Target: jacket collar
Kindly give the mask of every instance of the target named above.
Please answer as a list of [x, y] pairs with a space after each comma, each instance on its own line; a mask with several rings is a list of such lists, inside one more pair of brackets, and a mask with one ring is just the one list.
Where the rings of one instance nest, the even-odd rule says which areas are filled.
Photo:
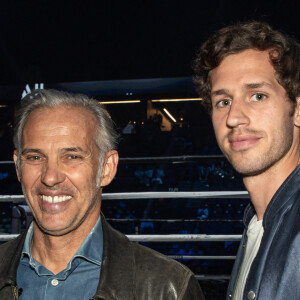
[[101, 270], [100, 281], [94, 298], [98, 298], [110, 300], [121, 299], [134, 299], [134, 269], [135, 261], [131, 243], [127, 237], [115, 230], [108, 224], [103, 215], [101, 217], [103, 233], [103, 253]]
[[[265, 229], [272, 224], [274, 220], [274, 216], [283, 208], [293, 204], [291, 200], [294, 193], [299, 189], [300, 183], [300, 164], [295, 169], [287, 178], [280, 187], [272, 198], [265, 212], [263, 219], [263, 226]], [[243, 221], [246, 228], [256, 212], [251, 202], [245, 209], [244, 217]]]
[[245, 209], [243, 220], [244, 225], [246, 229], [248, 228], [248, 224], [249, 224], [253, 216], [256, 214], [253, 204], [250, 202]]

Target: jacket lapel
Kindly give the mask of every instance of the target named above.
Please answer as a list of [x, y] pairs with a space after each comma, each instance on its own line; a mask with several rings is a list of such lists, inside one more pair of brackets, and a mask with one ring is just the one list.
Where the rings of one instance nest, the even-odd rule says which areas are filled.
[[5, 286], [10, 285], [15, 286], [16, 284], [16, 280], [17, 270], [19, 263], [26, 235], [26, 232], [24, 232], [15, 239], [5, 244], [1, 250], [0, 256], [4, 259], [0, 262], [0, 274], [4, 274], [0, 277], [0, 289], [1, 289]]
[[135, 298], [134, 293], [134, 270], [135, 262], [131, 243], [127, 237], [112, 228], [106, 221], [103, 215], [101, 215], [103, 235], [103, 253], [100, 278], [100, 281], [94, 298], [112, 300], [118, 299], [119, 300], [123, 299], [126, 300]]

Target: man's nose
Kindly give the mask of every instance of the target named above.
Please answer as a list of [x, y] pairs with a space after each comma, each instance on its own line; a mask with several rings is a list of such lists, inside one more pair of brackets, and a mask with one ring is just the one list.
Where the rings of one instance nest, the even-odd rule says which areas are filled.
[[247, 109], [248, 109], [246, 104], [242, 101], [233, 100], [229, 109], [229, 110], [226, 122], [227, 126], [231, 128], [236, 128], [242, 126], [248, 125], [249, 121], [248, 113]]
[[43, 168], [43, 170], [41, 178], [42, 183], [50, 187], [63, 182], [65, 179], [65, 175], [63, 171], [61, 166], [59, 166], [58, 162], [54, 160], [48, 160], [45, 164]]

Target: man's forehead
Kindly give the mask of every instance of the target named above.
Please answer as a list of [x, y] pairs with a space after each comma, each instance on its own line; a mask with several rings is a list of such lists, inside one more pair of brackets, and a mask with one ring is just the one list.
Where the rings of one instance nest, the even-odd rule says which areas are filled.
[[90, 110], [84, 107], [71, 105], [65, 104], [60, 104], [62, 105], [52, 106], [54, 107], [48, 106], [44, 106], [38, 107], [31, 112], [28, 117], [28, 119], [34, 116], [42, 114], [46, 114], [50, 116], [55, 115], [62, 115], [64, 114], [69, 116], [69, 118], [73, 115], [80, 115], [84, 116], [89, 117], [94, 115]]
[[216, 68], [212, 70], [212, 74], [216, 70], [225, 65], [225, 66], [229, 65], [233, 66], [240, 64], [242, 61], [245, 65], [246, 64], [248, 63], [250, 67], [251, 66], [253, 62], [263, 62], [270, 65], [272, 68], [272, 65], [270, 59], [270, 51], [265, 50], [263, 51], [258, 50], [254, 49], [248, 49], [235, 53], [227, 55], [221, 60], [219, 64]]
[[219, 86], [220, 82], [222, 84], [231, 83], [232, 81], [239, 82], [246, 86], [246, 85], [250, 86], [261, 85], [264, 83], [271, 84], [271, 81], [277, 81], [275, 75], [275, 71], [270, 61], [269, 52], [267, 51], [261, 51], [250, 49], [249, 50], [245, 50], [236, 54], [231, 54], [225, 57], [217, 67], [211, 71], [210, 78], [212, 90], [213, 91], [216, 89], [224, 89], [224, 86]]
[[71, 138], [80, 141], [86, 140], [87, 141], [93, 139], [95, 132], [95, 116], [90, 111], [76, 107], [58, 106], [60, 107], [51, 108], [45, 107], [37, 109], [31, 113], [26, 122], [23, 131], [23, 144], [29, 141], [33, 141], [41, 138], [55, 140], [58, 142], [63, 142], [63, 140], [70, 141]]
[[73, 125], [71, 124], [78, 125], [84, 125], [82, 124], [93, 126], [95, 125], [96, 119], [93, 113], [87, 109], [83, 107], [78, 107], [63, 105], [53, 107], [40, 107], [34, 110], [28, 117], [25, 123], [24, 128], [31, 125], [31, 123], [39, 123], [58, 124]]

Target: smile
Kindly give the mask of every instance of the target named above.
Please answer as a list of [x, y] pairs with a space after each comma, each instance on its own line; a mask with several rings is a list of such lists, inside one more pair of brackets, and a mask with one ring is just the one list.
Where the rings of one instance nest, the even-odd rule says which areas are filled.
[[50, 203], [58, 203], [66, 201], [72, 198], [72, 196], [68, 195], [56, 196], [52, 197], [52, 196], [41, 195], [42, 200], [47, 202]]

